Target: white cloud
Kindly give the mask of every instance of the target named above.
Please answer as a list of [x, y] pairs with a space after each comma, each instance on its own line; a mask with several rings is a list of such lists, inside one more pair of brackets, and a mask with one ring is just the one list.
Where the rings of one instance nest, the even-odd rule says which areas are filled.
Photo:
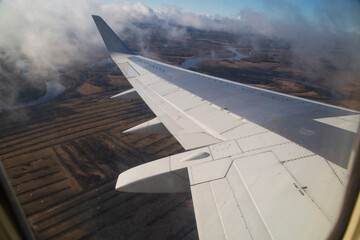
[[208, 30], [216, 30], [247, 34], [248, 33], [257, 34], [271, 38], [288, 40], [295, 54], [300, 56], [314, 50], [319, 51], [319, 57], [328, 59], [336, 64], [341, 64], [334, 60], [328, 49], [340, 44], [351, 60], [352, 70], [359, 66], [359, 37], [356, 33], [349, 34], [350, 25], [360, 21], [360, 17], [355, 12], [360, 9], [359, 4], [355, 4], [345, 13], [338, 12], [332, 7], [328, 7], [324, 4], [317, 21], [309, 22], [295, 6], [280, 0], [273, 1], [268, 5], [269, 9], [275, 11], [282, 18], [276, 19], [271, 19], [250, 9], [242, 9], [236, 17], [224, 17], [185, 12], [175, 7], [169, 7], [164, 10], [154, 10], [141, 3], [131, 3], [127, 2], [115, 3], [101, 3], [97, 0], [1, 0], [0, 5], [0, 61], [15, 65], [20, 60], [24, 61], [29, 71], [44, 76], [53, 73], [53, 66], [65, 66], [88, 60], [88, 55], [92, 53], [98, 53], [105, 50], [90, 14], [97, 14], [102, 16], [116, 32], [121, 32], [126, 28], [130, 28], [139, 36], [138, 40], [145, 50], [147, 31], [136, 27], [133, 23], [138, 22], [157, 23], [173, 38], [182, 38], [186, 33], [185, 29], [174, 25], [192, 26], [196, 28]]

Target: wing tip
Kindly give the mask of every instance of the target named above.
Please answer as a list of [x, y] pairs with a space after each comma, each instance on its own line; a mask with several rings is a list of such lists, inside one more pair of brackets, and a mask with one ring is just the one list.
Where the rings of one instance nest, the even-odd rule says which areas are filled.
[[129, 55], [135, 55], [133, 51], [128, 48], [125, 44], [115, 33], [101, 17], [97, 15], [91, 15], [94, 21], [103, 40], [107, 48], [110, 53], [114, 52]]
[[93, 20], [98, 19], [100, 19], [104, 21], [101, 16], [97, 15], [93, 14], [95, 15], [91, 15], [93, 19]]

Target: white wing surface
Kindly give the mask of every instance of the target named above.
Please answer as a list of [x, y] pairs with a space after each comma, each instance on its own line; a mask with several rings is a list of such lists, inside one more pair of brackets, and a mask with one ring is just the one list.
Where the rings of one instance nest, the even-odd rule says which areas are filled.
[[357, 137], [359, 129], [359, 113], [354, 111], [269, 91], [182, 69], [136, 55], [130, 50], [125, 45], [99, 16], [93, 16], [95, 22], [112, 58], [134, 88], [113, 97], [141, 97], [155, 114], [156, 118], [127, 130], [130, 133], [159, 133], [170, 132], [187, 151], [139, 166], [120, 174], [115, 188], [120, 191], [157, 193], [191, 191], [200, 239], [324, 239], [336, 220], [347, 177], [347, 167], [353, 145]]

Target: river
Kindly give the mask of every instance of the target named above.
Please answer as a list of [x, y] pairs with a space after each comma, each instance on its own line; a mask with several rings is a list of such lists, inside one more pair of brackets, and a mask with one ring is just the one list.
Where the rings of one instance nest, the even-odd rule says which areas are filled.
[[[341, 101], [344, 99], [343, 98], [340, 94], [333, 90], [323, 86], [317, 84], [313, 82], [306, 82], [299, 80], [291, 79], [287, 79], [287, 81], [292, 82], [294, 82], [310, 86], [315, 88], [324, 90], [330, 93], [332, 96], [331, 98], [326, 100], [333, 101]], [[211, 57], [200, 57], [196, 58], [193, 58], [185, 60], [181, 65], [182, 68], [188, 69], [193, 68], [197, 68], [196, 64], [203, 61], [211, 59]], [[237, 51], [238, 48], [226, 48], [230, 51], [235, 54], [237, 54], [233, 57], [225, 58], [213, 58], [214, 61], [230, 60], [231, 61], [238, 60], [248, 57], [238, 52]], [[275, 55], [277, 56], [274, 56], [275, 61], [279, 62], [279, 56]]]
[[238, 60], [248, 57], [242, 54], [237, 51], [237, 48], [226, 48], [230, 51], [236, 55], [234, 57], [222, 58], [221, 58], [201, 57], [188, 59], [184, 61], [181, 65], [182, 68], [187, 68], [185, 69], [193, 68], [197, 68], [196, 64], [203, 61], [207, 60], [212, 59], [215, 61], [229, 60], [230, 61]]
[[[64, 92], [66, 88], [61, 84], [55, 81], [49, 81], [51, 82], [46, 82], [46, 91], [45, 95], [36, 100], [27, 103], [21, 104], [16, 105], [14, 106], [2, 108], [5, 110], [13, 110], [22, 108], [36, 105], [44, 103], [58, 96]], [[1, 113], [1, 109], [0, 111]]]

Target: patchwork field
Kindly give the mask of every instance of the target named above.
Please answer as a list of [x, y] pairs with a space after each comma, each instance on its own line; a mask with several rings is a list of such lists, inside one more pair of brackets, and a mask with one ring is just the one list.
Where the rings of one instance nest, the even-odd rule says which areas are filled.
[[121, 133], [126, 129], [155, 117], [141, 100], [128, 100], [108, 99], [111, 95], [129, 88], [127, 81], [122, 76], [105, 74], [104, 81], [106, 87], [95, 86], [91, 71], [87, 77], [83, 77], [76, 88], [68, 91], [60, 98], [42, 105], [10, 112], [2, 112], [0, 116], [0, 150], [1, 158], [18, 199], [35, 234], [38, 239], [197, 239], [196, 225], [190, 194], [137, 194], [117, 192], [114, 188], [118, 174], [127, 169], [152, 160], [183, 151], [181, 147], [171, 135], [130, 135]]

